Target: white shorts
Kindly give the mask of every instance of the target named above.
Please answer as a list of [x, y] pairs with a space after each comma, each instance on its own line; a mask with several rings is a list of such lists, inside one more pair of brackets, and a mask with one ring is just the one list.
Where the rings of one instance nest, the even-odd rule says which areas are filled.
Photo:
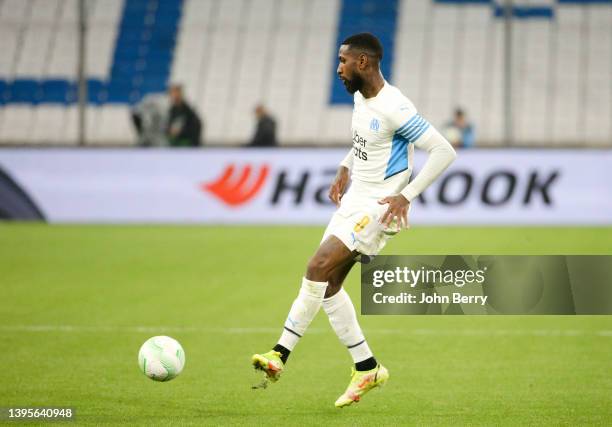
[[399, 232], [398, 226], [395, 220], [387, 227], [380, 224], [380, 219], [388, 208], [388, 204], [382, 205], [378, 203], [379, 198], [359, 195], [349, 190], [341, 200], [341, 205], [332, 217], [324, 233], [321, 243], [332, 234], [342, 241], [349, 250], [358, 252], [364, 255], [375, 256], [381, 251], [389, 239]]

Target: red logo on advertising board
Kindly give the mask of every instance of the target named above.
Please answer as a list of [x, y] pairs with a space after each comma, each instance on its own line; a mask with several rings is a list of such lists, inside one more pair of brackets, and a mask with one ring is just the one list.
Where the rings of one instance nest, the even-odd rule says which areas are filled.
[[[213, 182], [202, 184], [201, 188], [209, 192], [228, 205], [235, 207], [243, 204], [254, 198], [261, 189], [269, 173], [269, 165], [260, 166], [257, 171], [253, 171], [253, 168], [249, 165], [244, 166], [239, 172], [234, 164], [230, 164], [224, 170], [220, 177]], [[252, 175], [256, 178], [250, 179]]]

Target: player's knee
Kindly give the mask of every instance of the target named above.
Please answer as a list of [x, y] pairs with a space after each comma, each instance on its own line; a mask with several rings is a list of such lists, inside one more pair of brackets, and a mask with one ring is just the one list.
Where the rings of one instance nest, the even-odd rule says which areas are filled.
[[314, 255], [310, 260], [307, 266], [307, 272], [306, 276], [309, 280], [322, 281], [329, 281], [330, 273], [333, 268], [332, 264], [328, 258], [320, 255]]

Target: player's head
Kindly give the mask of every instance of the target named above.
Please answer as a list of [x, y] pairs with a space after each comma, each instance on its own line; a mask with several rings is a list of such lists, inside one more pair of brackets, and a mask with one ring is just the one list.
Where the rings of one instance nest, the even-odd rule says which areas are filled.
[[183, 102], [183, 90], [182, 85], [178, 84], [171, 84], [169, 87], [168, 91], [170, 99], [173, 104], [177, 105]]
[[343, 82], [348, 92], [352, 94], [361, 89], [364, 81], [364, 77], [367, 73], [374, 72], [379, 73], [380, 62], [383, 57], [383, 47], [377, 37], [369, 33], [358, 33], [347, 38], [343, 41], [339, 49], [338, 57], [339, 61], [337, 73]]
[[266, 115], [266, 110], [263, 104], [260, 103], [256, 105], [254, 109], [255, 116], [259, 119]]
[[463, 126], [465, 123], [465, 113], [462, 108], [458, 107], [455, 110], [454, 117], [454, 121], [456, 125]]

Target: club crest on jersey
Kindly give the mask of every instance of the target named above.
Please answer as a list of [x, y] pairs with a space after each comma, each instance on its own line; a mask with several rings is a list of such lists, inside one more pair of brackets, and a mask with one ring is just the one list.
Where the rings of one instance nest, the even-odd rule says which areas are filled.
[[378, 119], [377, 118], [373, 118], [370, 123], [370, 129], [373, 131], [378, 131], [380, 127], [380, 123]]

